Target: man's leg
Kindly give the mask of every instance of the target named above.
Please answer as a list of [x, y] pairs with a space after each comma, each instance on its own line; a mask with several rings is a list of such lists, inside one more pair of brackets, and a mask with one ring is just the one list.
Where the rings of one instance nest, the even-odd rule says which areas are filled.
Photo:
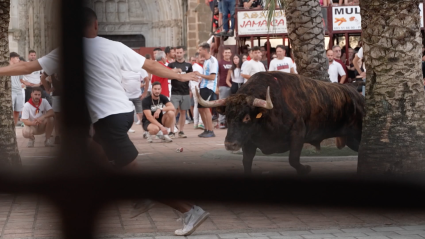
[[14, 126], [18, 125], [17, 124], [17, 120], [18, 122], [20, 112], [19, 111], [15, 111], [13, 112], [14, 122]]
[[[169, 111], [164, 114], [163, 115], [162, 119], [162, 123], [164, 126], [165, 127], [172, 129], [174, 128], [175, 115], [174, 111]], [[180, 118], [182, 118], [181, 116]]]
[[186, 117], [186, 110], [182, 110], [179, 108], [180, 115], [179, 120], [179, 130], [180, 132], [184, 131], [184, 127], [186, 118], [185, 115]]
[[45, 142], [45, 146], [48, 147], [52, 147], [54, 146], [54, 142], [51, 139], [52, 133], [55, 126], [55, 121], [53, 117], [49, 117], [51, 118], [46, 119], [45, 126], [45, 138], [46, 138]]
[[[226, 86], [219, 86], [219, 99], [223, 99], [227, 98], [230, 94], [230, 88]], [[224, 129], [225, 127], [226, 129], [225, 124], [226, 120], [225, 115], [219, 114], [219, 120], [220, 128]]]

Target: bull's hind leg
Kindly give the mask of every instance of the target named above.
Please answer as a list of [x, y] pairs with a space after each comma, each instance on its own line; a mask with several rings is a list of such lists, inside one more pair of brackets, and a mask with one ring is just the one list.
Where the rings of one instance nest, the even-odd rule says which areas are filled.
[[311, 167], [308, 165], [302, 165], [300, 162], [300, 157], [302, 149], [304, 144], [305, 126], [304, 122], [302, 119], [298, 119], [296, 123], [295, 123], [292, 131], [291, 132], [291, 139], [290, 146], [289, 161], [290, 165], [297, 170], [298, 175], [303, 175], [307, 174], [311, 171]]
[[251, 174], [252, 172], [252, 165], [253, 159], [255, 156], [257, 147], [253, 144], [253, 143], [249, 142], [242, 145], [243, 155], [243, 159], [244, 173], [247, 174]]

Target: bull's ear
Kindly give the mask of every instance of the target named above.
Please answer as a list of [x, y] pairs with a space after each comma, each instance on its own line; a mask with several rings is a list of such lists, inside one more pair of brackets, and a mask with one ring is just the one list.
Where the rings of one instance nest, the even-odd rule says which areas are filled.
[[220, 107], [216, 107], [217, 112], [220, 114], [225, 115], [225, 108], [227, 107], [223, 106], [218, 106]]

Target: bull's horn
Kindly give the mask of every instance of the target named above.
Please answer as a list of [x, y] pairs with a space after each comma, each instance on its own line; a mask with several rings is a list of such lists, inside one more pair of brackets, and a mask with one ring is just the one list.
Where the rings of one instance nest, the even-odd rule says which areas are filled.
[[227, 100], [223, 99], [212, 101], [206, 101], [201, 97], [197, 86], [195, 86], [196, 90], [196, 96], [198, 100], [199, 104], [207, 108], [211, 108], [215, 107], [224, 106], [226, 101]]
[[273, 106], [270, 95], [270, 87], [267, 88], [266, 100], [255, 98], [253, 102], [253, 106], [258, 107], [262, 107], [268, 109], [273, 109]]

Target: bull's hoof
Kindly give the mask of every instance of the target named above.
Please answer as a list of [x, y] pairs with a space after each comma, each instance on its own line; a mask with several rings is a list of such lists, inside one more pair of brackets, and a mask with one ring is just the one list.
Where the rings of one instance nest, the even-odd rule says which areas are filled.
[[306, 175], [311, 172], [311, 167], [308, 165], [302, 165], [302, 167], [301, 168], [297, 170], [298, 175], [303, 176], [301, 175]]

